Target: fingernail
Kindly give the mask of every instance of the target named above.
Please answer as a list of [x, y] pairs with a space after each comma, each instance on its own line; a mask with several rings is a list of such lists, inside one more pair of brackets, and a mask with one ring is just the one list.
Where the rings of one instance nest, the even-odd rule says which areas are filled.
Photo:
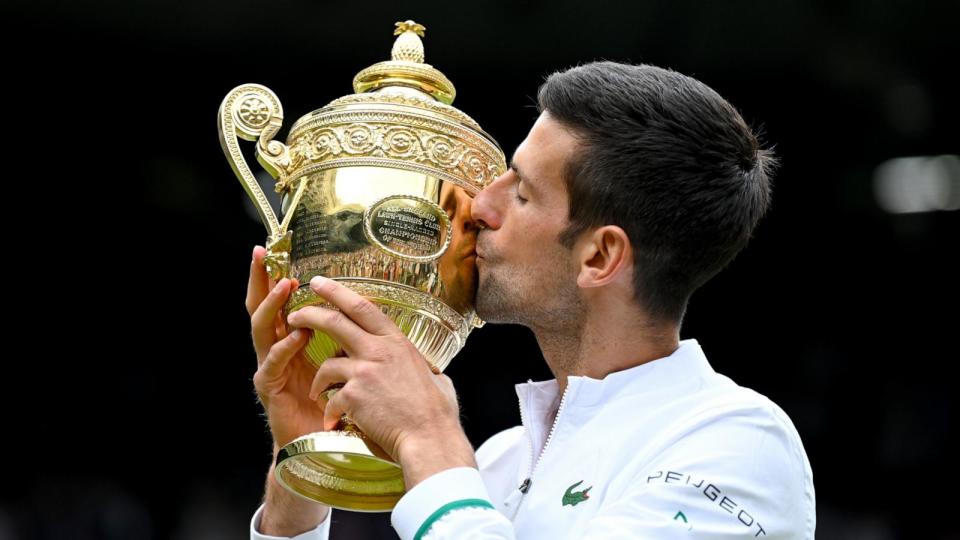
[[288, 287], [288, 281], [286, 278], [282, 278], [276, 285], [273, 292], [280, 293], [283, 289]]
[[312, 288], [317, 289], [321, 288], [325, 284], [330, 280], [322, 276], [316, 276], [311, 279], [310, 283]]

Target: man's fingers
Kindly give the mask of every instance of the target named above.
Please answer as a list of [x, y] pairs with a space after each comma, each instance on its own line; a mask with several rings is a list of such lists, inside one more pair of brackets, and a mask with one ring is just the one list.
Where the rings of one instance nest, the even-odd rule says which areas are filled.
[[400, 332], [396, 324], [381, 311], [379, 307], [350, 289], [332, 279], [317, 276], [310, 280], [310, 288], [317, 294], [338, 308], [361, 328], [371, 334], [384, 336], [396, 334]]
[[280, 379], [287, 365], [306, 344], [311, 334], [310, 330], [298, 330], [281, 340], [271, 347], [265, 359], [258, 369], [254, 377], [254, 384], [259, 393], [268, 393], [272, 382]]
[[339, 423], [343, 415], [347, 414], [344, 401], [346, 396], [340, 388], [327, 403], [324, 409], [324, 416], [323, 427], [324, 431], [329, 431], [335, 429]]
[[285, 278], [280, 280], [256, 309], [251, 317], [251, 329], [254, 346], [258, 359], [261, 363], [271, 346], [277, 341], [277, 329], [275, 325], [277, 316], [288, 296], [291, 282]]
[[325, 360], [318, 370], [313, 381], [308, 395], [311, 400], [316, 400], [320, 394], [328, 388], [334, 385], [340, 385], [347, 382], [353, 375], [353, 368], [356, 362], [346, 357], [337, 357]]
[[268, 277], [263, 263], [263, 259], [266, 254], [266, 249], [260, 246], [255, 246], [251, 263], [245, 305], [248, 313], [251, 317], [264, 298], [269, 293]]
[[310, 328], [324, 332], [334, 340], [349, 356], [358, 356], [362, 355], [363, 344], [370, 342], [371, 336], [356, 323], [341, 312], [332, 309], [315, 306], [307, 306], [287, 316], [287, 322], [292, 326], [300, 328]]
[[[287, 336], [290, 331], [289, 327], [283, 316], [283, 311], [281, 309], [275, 318], [274, 325], [276, 333], [276, 339], [281, 339]], [[290, 278], [291, 284], [291, 289], [290, 287], [291, 294], [299, 288], [299, 281], [295, 278]]]

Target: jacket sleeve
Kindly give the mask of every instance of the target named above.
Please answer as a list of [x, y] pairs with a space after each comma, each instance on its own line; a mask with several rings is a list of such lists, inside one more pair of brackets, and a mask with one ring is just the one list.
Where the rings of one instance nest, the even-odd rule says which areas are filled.
[[257, 510], [253, 516], [250, 523], [250, 540], [328, 540], [330, 532], [330, 524], [332, 520], [333, 508], [329, 511], [325, 520], [318, 525], [317, 528], [291, 538], [287, 537], [280, 537], [264, 535], [258, 531], [263, 509], [262, 504]]
[[403, 496], [392, 513], [391, 520], [394, 528], [402, 540], [421, 540], [486, 538], [491, 539], [513, 539], [514, 535], [512, 524], [504, 515], [494, 509], [478, 470], [466, 467], [459, 467], [438, 473], [426, 479]]

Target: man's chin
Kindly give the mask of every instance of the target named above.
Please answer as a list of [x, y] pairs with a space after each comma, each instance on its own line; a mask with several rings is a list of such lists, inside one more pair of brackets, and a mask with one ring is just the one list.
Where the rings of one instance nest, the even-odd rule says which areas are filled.
[[504, 306], [502, 302], [494, 298], [485, 297], [481, 297], [482, 293], [478, 290], [477, 300], [475, 306], [475, 311], [480, 318], [487, 323], [491, 323], [495, 324], [502, 323], [510, 323], [511, 319], [506, 312], [507, 306]]
[[494, 323], [496, 318], [497, 312], [490, 303], [483, 295], [483, 289], [481, 284], [478, 287], [475, 304], [475, 309], [477, 316], [487, 323]]

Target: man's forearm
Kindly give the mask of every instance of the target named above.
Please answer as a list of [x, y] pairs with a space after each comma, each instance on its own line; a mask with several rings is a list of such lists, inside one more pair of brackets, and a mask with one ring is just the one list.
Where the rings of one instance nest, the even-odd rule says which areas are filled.
[[292, 537], [314, 529], [327, 518], [330, 508], [324, 505], [306, 500], [290, 492], [278, 483], [274, 474], [274, 466], [271, 465], [265, 487], [264, 505], [259, 528], [260, 533], [273, 536]]

